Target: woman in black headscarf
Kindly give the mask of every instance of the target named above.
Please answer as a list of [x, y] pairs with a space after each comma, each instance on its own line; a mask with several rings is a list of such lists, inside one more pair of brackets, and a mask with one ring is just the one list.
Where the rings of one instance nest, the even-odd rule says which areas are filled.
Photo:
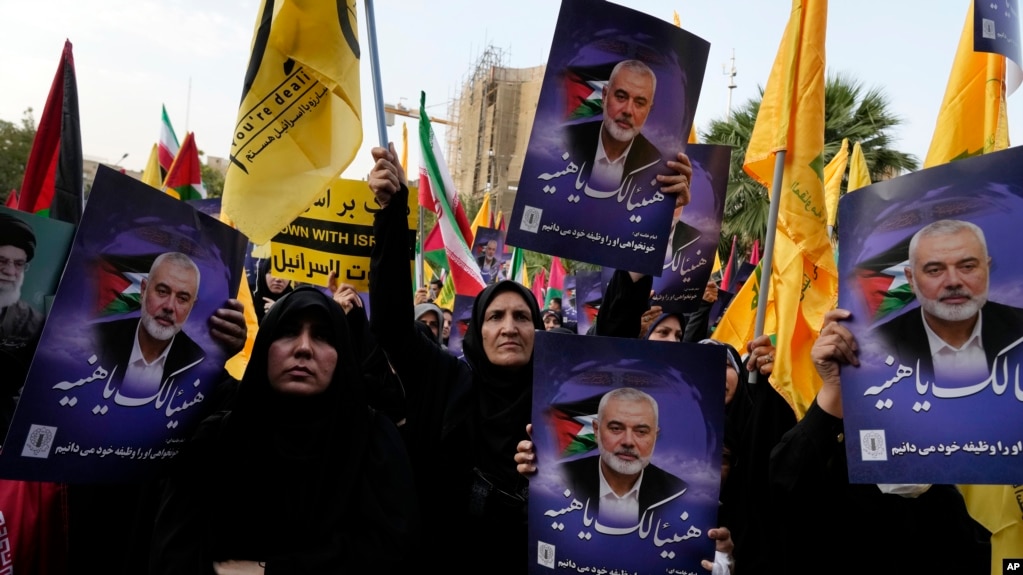
[[292, 292], [293, 288], [289, 280], [273, 276], [271, 272], [271, 259], [263, 259], [258, 262], [257, 269], [257, 279], [256, 288], [253, 294], [253, 301], [258, 323], [262, 323], [267, 312], [279, 299]]
[[371, 326], [406, 390], [407, 424], [401, 428], [411, 456], [424, 517], [431, 527], [424, 534], [420, 551], [423, 565], [450, 564], [454, 561], [481, 571], [523, 572], [527, 564], [526, 494], [528, 481], [516, 472], [514, 458], [516, 443], [527, 438], [525, 428], [530, 418], [535, 330], [543, 330], [539, 307], [530, 291], [513, 281], [503, 281], [486, 288], [476, 298], [463, 345], [464, 361], [460, 361], [415, 329], [409, 259], [407, 208], [408, 192], [404, 176], [391, 153], [377, 147], [372, 152], [377, 161], [368, 182], [382, 208], [375, 216], [370, 278]]
[[369, 409], [346, 318], [340, 307], [315, 288], [299, 288], [273, 306], [260, 328], [233, 410], [207, 418], [184, 453], [176, 474], [166, 484], [154, 534], [151, 573], [325, 573], [374, 566], [374, 572], [390, 572], [405, 559], [418, 518], [408, 459], [395, 427], [386, 418]]

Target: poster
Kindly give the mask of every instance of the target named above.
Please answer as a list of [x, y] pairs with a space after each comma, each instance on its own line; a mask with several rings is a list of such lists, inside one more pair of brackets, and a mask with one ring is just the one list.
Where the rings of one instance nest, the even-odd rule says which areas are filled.
[[714, 258], [720, 236], [731, 155], [731, 146], [690, 144], [686, 151], [692, 164], [691, 202], [687, 206], [676, 209], [673, 217], [669, 245], [663, 265], [662, 274], [654, 279], [651, 305], [659, 305], [667, 313], [686, 313], [695, 311], [701, 302], [714, 265]]
[[[537, 332], [534, 350], [533, 439], [538, 463], [538, 472], [529, 479], [529, 573], [699, 573], [701, 559], [713, 559], [715, 543], [706, 533], [716, 526], [719, 498], [724, 411], [724, 349], [718, 346], [644, 341]], [[612, 484], [623, 480], [622, 492], [638, 489], [633, 508], [616, 509], [600, 493], [600, 473]]]
[[478, 264], [485, 285], [490, 285], [507, 278], [507, 257], [504, 253], [504, 231], [495, 228], [479, 227], [473, 240], [472, 254]]
[[75, 482], [128, 481], [153, 474], [175, 456], [205, 414], [216, 407], [213, 398], [223, 377], [226, 352], [210, 335], [208, 318], [239, 290], [246, 240], [240, 233], [173, 198], [127, 176], [101, 167], [96, 179], [14, 417], [0, 459], [0, 476], [5, 478]]
[[456, 293], [454, 302], [450, 332], [447, 346], [449, 353], [457, 357], [463, 354], [462, 347], [462, 343], [467, 332], [469, 322], [471, 318], [475, 297], [457, 294]]
[[664, 20], [607, 2], [563, 0], [507, 233], [507, 244], [578, 261], [660, 275], [670, 231], [675, 197], [661, 193], [656, 176], [676, 174], [665, 164], [686, 148], [684, 137], [690, 132], [710, 44]]
[[[1017, 245], [1019, 223], [1023, 208], [1023, 149], [1010, 149], [958, 161], [869, 186], [844, 197], [839, 203], [840, 306], [854, 313], [849, 326], [859, 343], [860, 368], [842, 369], [842, 391], [850, 481], [858, 483], [925, 483], [1012, 484], [1023, 478], [1023, 382], [1019, 378], [1023, 358], [1023, 310], [1016, 306], [1023, 300], [1023, 253]], [[920, 230], [939, 221], [953, 222], [920, 234], [914, 247], [911, 240]], [[978, 236], [961, 222], [977, 225], [986, 240], [986, 255]]]
[[[336, 272], [341, 282], [353, 285], [360, 292], [368, 292], [368, 278], [370, 255], [373, 244], [373, 217], [379, 208], [366, 181], [337, 179], [303, 214], [294, 220], [271, 240], [269, 256], [273, 275], [305, 284], [326, 286], [331, 272]], [[414, 249], [418, 223], [417, 190], [410, 187], [408, 208], [409, 225], [410, 266], [414, 264]]]
[[586, 335], [595, 321], [604, 292], [604, 285], [601, 280], [601, 271], [576, 271], [575, 302], [577, 329], [577, 334]]

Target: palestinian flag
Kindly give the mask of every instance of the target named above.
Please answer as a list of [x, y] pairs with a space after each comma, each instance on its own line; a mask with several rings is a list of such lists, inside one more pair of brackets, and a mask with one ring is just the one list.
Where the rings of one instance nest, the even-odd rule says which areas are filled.
[[539, 306], [539, 302], [544, 302], [544, 293], [546, 288], [547, 278], [546, 270], [541, 267], [539, 271], [534, 276], [531, 287], [534, 296]]
[[511, 267], [509, 278], [530, 289], [531, 284], [529, 278], [526, 265], [524, 259], [524, 250], [515, 246], [512, 250]]
[[572, 71], [567, 71], [564, 78], [565, 108], [566, 119], [575, 120], [595, 117], [602, 114], [602, 91], [607, 82], [606, 78], [600, 79], [584, 76], [578, 72]]
[[566, 274], [565, 270], [558, 256], [553, 256], [551, 262], [551, 269], [550, 276], [545, 294], [544, 307], [545, 309], [549, 307], [551, 302], [554, 298], [563, 298], [564, 292], [564, 282]]
[[907, 238], [894, 247], [857, 265], [855, 271], [856, 282], [865, 301], [873, 321], [879, 321], [904, 308], [915, 301], [915, 297], [906, 279], [904, 269], [909, 265], [908, 252], [910, 238]]
[[559, 459], [562, 459], [596, 450], [597, 445], [593, 430], [593, 422], [596, 418], [600, 399], [602, 395], [598, 394], [574, 401], [560, 402], [556, 400], [550, 406], [548, 412], [549, 419], [548, 424], [555, 435]]
[[201, 166], [197, 148], [194, 138], [194, 133], [189, 132], [166, 176], [164, 183], [164, 191], [168, 194], [183, 200], [193, 200], [206, 198], [206, 191], [202, 183], [201, 174]]
[[440, 227], [438, 222], [429, 233], [423, 243], [422, 249], [424, 261], [428, 263], [432, 268], [440, 270], [449, 270], [449, 266]]
[[131, 313], [139, 310], [141, 306], [141, 281], [146, 278], [153, 261], [160, 254], [150, 254], [146, 255], [106, 255], [97, 262], [95, 270], [96, 289], [97, 297], [94, 310], [97, 316], [101, 317]]

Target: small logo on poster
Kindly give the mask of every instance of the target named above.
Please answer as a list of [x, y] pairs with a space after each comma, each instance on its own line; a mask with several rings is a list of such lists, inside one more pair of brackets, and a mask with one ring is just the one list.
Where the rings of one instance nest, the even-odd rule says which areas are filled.
[[31, 426], [21, 455], [25, 457], [47, 458], [55, 436], [57, 428], [55, 427], [37, 425], [33, 424]]
[[860, 430], [861, 455], [862, 461], [887, 461], [887, 454], [884, 430]]
[[538, 564], [548, 568], [554, 569], [555, 565], [555, 549], [554, 545], [540, 541], [538, 541]]
[[982, 19], [982, 37], [986, 39], [996, 39], [995, 22], [992, 20], [984, 18], [986, 19]]
[[520, 229], [533, 233], [537, 233], [541, 219], [543, 209], [529, 206], [526, 206], [520, 224]]

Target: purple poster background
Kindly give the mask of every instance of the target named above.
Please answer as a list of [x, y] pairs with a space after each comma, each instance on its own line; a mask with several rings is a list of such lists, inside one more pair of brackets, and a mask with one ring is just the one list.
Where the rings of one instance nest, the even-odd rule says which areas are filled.
[[974, 50], [978, 52], [985, 52], [1001, 54], [1015, 63], [1017, 67], [1021, 64], [1020, 24], [1018, 5], [1018, 0], [1000, 0], [996, 3], [989, 0], [974, 0]]
[[[985, 334], [984, 347], [996, 345], [1000, 351], [989, 376], [964, 378], [919, 370], [919, 361], [930, 357], [899, 357], [898, 342], [885, 343], [885, 324], [899, 317], [922, 313], [914, 297], [900, 310], [885, 313], [898, 294], [911, 236], [926, 225], [940, 219], [970, 220], [984, 231], [991, 260], [988, 301], [1015, 307], [1023, 300], [1023, 250], [1018, 249], [1019, 224], [1023, 211], [1023, 149], [1014, 148], [936, 167], [873, 185], [843, 197], [839, 207], [840, 253], [840, 306], [854, 313], [849, 326], [859, 342], [861, 367], [842, 369], [843, 405], [850, 481], [858, 483], [1018, 483], [1023, 475], [1023, 385], [1018, 376], [1023, 356], [1023, 324], [1002, 330], [996, 336], [1014, 341], [1004, 347]], [[982, 315], [982, 324], [1000, 319]], [[926, 336], [917, 339], [927, 349]]]
[[[660, 194], [655, 175], [674, 173], [663, 163], [682, 151], [694, 116], [709, 49], [709, 43], [661, 19], [607, 2], [563, 0], [508, 231], [507, 244], [579, 261], [658, 275], [662, 267], [675, 197]], [[617, 62], [637, 58], [649, 66], [657, 78], [652, 108], [625, 161], [630, 167], [617, 190], [609, 190], [589, 180], [602, 114], [593, 115], [593, 106], [579, 103], [589, 94], [600, 91]], [[629, 155], [641, 156], [641, 150], [654, 161], [630, 164]]]
[[452, 322], [449, 334], [448, 345], [448, 351], [457, 357], [462, 355], [462, 343], [468, 328], [468, 324], [472, 314], [472, 310], [475, 298], [471, 296], [461, 295], [455, 294], [454, 308], [452, 311]]
[[684, 207], [673, 225], [662, 275], [654, 280], [651, 305], [660, 305], [665, 312], [682, 313], [694, 311], [700, 304], [714, 264], [714, 257], [720, 235], [731, 154], [731, 146], [689, 144], [686, 152], [692, 162], [693, 170], [690, 205]]
[[[126, 481], [151, 475], [174, 456], [207, 411], [216, 386], [220, 383], [226, 354], [209, 334], [208, 318], [238, 291], [246, 240], [239, 232], [148, 186], [112, 170], [100, 168], [71, 252], [0, 459], [0, 475], [6, 478], [77, 482]], [[200, 270], [199, 294], [181, 332], [176, 335], [172, 347], [184, 333], [201, 348], [201, 361], [164, 379], [159, 394], [145, 401], [126, 399], [114, 382], [114, 366], [98, 359], [111, 349], [132, 348], [133, 336], [115, 346], [101, 347], [98, 324], [140, 317], [138, 311], [103, 316], [99, 306], [118, 309], [115, 298], [103, 299], [114, 275], [123, 280], [147, 274], [154, 257], [169, 250], [188, 254]]]
[[[534, 349], [533, 438], [539, 464], [538, 473], [531, 478], [529, 498], [530, 573], [642, 573], [701, 572], [700, 559], [713, 559], [715, 545], [706, 532], [717, 525], [724, 412], [724, 354], [723, 347], [595, 337], [580, 338], [572, 335], [538, 332]], [[596, 450], [564, 456], [564, 431], [575, 422], [591, 421], [601, 396], [612, 389], [627, 386], [643, 390], [655, 398], [660, 409], [659, 434], [649, 464], [686, 482], [682, 495], [650, 507], [636, 526], [613, 528], [599, 525], [586, 501], [579, 501], [569, 488], [562, 464], [596, 456]]]
[[478, 264], [482, 261], [482, 258], [485, 254], [486, 245], [492, 240], [497, 242], [497, 249], [495, 253], [495, 259], [499, 262], [497, 268], [499, 273], [495, 274], [491, 274], [483, 270], [483, 266], [481, 264], [481, 272], [485, 284], [489, 285], [506, 278], [506, 270], [504, 266], [506, 259], [504, 252], [504, 234], [502, 230], [493, 228], [479, 227], [474, 238], [472, 253]]

